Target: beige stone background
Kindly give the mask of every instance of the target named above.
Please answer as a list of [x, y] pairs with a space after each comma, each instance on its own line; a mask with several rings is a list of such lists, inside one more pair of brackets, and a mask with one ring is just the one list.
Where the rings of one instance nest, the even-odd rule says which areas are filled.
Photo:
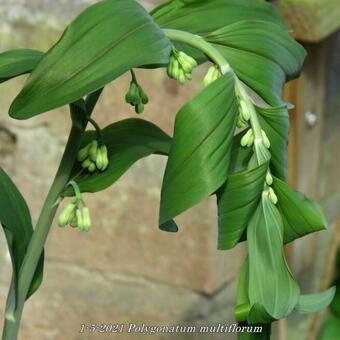
[[[213, 199], [204, 202], [178, 218], [180, 229], [178, 234], [170, 234], [159, 231], [157, 226], [160, 189], [166, 159], [160, 156], [152, 156], [137, 163], [111, 188], [94, 196], [87, 196], [86, 200], [90, 206], [95, 226], [91, 232], [84, 234], [72, 229], [61, 229], [54, 225], [46, 246], [46, 256], [44, 282], [39, 290], [26, 304], [20, 336], [20, 340], [105, 339], [149, 339], [150, 335], [131, 335], [79, 334], [81, 324], [104, 323], [143, 323], [155, 325], [207, 325], [217, 323], [233, 323], [233, 309], [239, 268], [245, 256], [243, 244], [228, 252], [216, 251], [216, 208]], [[0, 165], [10, 174], [28, 202], [35, 222], [63, 151], [70, 125], [67, 109], [63, 108], [23, 122], [9, 120], [7, 110], [12, 100], [24, 82], [25, 76], [0, 86]], [[0, 0], [0, 52], [12, 48], [26, 47], [46, 50], [57, 40], [66, 24], [86, 6], [97, 1], [79, 0]], [[201, 88], [200, 80], [204, 75], [205, 67], [196, 70], [195, 80], [180, 89], [177, 84], [167, 78], [164, 70], [148, 71], [137, 71], [137, 75], [152, 99], [142, 117], [158, 124], [171, 135], [175, 114], [182, 104]], [[98, 123], [103, 127], [111, 122], [134, 116], [133, 109], [124, 102], [124, 96], [128, 88], [129, 76], [124, 76], [107, 86], [94, 115]], [[1, 234], [0, 253], [0, 314], [2, 316], [9, 282], [11, 266], [4, 239]], [[330, 165], [335, 180], [339, 164], [332, 163], [332, 154], [328, 152], [323, 166], [322, 188], [332, 221], [338, 207], [338, 195], [330, 201], [328, 192], [335, 189], [329, 184], [328, 171]], [[233, 335], [188, 335], [152, 335], [154, 340], [179, 339], [234, 339]], [[308, 265], [299, 267], [296, 275], [311, 286], [310, 278], [320, 272], [314, 264], [310, 275], [304, 275], [311, 261], [306, 261]], [[333, 136], [334, 124], [329, 123], [327, 127], [327, 151], [340, 141]], [[297, 329], [306, 330], [307, 316], [289, 321]], [[158, 1], [149, 0], [142, 3], [150, 10]], [[339, 109], [339, 101], [331, 104]], [[323, 243], [323, 249], [328, 244], [326, 239]]]

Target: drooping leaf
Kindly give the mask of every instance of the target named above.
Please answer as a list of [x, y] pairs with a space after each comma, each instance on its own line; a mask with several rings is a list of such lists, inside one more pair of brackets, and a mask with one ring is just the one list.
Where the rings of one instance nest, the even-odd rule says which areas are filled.
[[268, 169], [268, 163], [264, 163], [256, 168], [248, 170], [229, 176], [225, 185], [217, 192], [218, 216], [218, 249], [225, 250], [233, 248], [240, 240], [246, 228], [248, 222], [256, 209], [262, 193], [266, 174]]
[[253, 323], [263, 323], [270, 322], [274, 319], [280, 319], [290, 314], [298, 302], [300, 292], [299, 288], [292, 275], [286, 261], [283, 248], [283, 223], [279, 212], [275, 205], [264, 194], [260, 203], [247, 228], [247, 235], [249, 251], [249, 298], [252, 308], [249, 314], [249, 320]]
[[297, 305], [295, 306], [295, 310], [300, 313], [314, 313], [319, 311], [325, 308], [330, 304], [334, 297], [336, 291], [335, 287], [332, 287], [325, 291], [317, 293], [311, 294], [302, 294], [299, 299]]
[[[15, 286], [15, 291], [16, 293], [17, 286], [18, 274], [27, 250], [33, 231], [30, 213], [26, 203], [24, 199], [12, 181], [2, 168], [0, 168], [0, 223], [2, 224], [8, 244], [9, 251], [11, 256], [13, 269], [13, 275]], [[27, 298], [33, 294], [39, 287], [41, 283], [43, 274], [43, 253], [33, 278]]]
[[12, 50], [0, 53], [0, 83], [4, 82], [15, 77], [31, 72], [35, 68], [42, 58], [44, 54], [40, 51], [27, 49], [19, 49], [15, 50]]
[[[269, 104], [273, 106], [279, 106], [283, 104], [282, 95], [283, 84], [288, 80], [296, 77], [299, 73], [306, 54], [303, 48], [289, 35], [288, 30], [282, 23], [273, 6], [261, 0], [212, 0], [210, 1], [193, 1], [187, 2], [177, 1], [152, 12], [155, 19], [163, 28], [179, 29], [203, 36], [206, 40], [214, 45], [223, 55], [237, 74], [239, 78], [254, 90]], [[201, 54], [194, 54], [196, 58], [201, 58]]]
[[10, 115], [17, 119], [25, 119], [75, 101], [88, 94], [97, 90], [132, 68], [144, 65], [168, 62], [171, 46], [170, 42], [143, 7], [133, 0], [106, 0], [93, 5], [80, 14], [68, 27], [57, 44], [50, 49], [29, 78], [25, 86], [13, 103], [10, 109]]
[[257, 111], [261, 127], [266, 133], [270, 141], [271, 145], [270, 149], [271, 151], [271, 170], [273, 174], [285, 182], [287, 179], [287, 147], [289, 135], [289, 127], [290, 127], [288, 110], [286, 106], [279, 107], [263, 108], [265, 107], [256, 106], [256, 111]]
[[[77, 183], [82, 192], [95, 192], [103, 190], [110, 186], [117, 180], [138, 160], [154, 153], [159, 154], [167, 155], [170, 147], [171, 139], [168, 135], [155, 125], [145, 120], [132, 118], [120, 121], [112, 124], [102, 130], [105, 144], [108, 149], [109, 166], [104, 172], [98, 171], [91, 174], [85, 171], [80, 172], [81, 168], [79, 162], [74, 168], [71, 176]], [[92, 140], [97, 138], [95, 131], [89, 131], [85, 133], [82, 143], [82, 147], [86, 145]], [[73, 191], [69, 189], [63, 194], [68, 195], [73, 195]]]
[[273, 187], [278, 198], [278, 208], [282, 216], [284, 227], [284, 242], [287, 243], [310, 233], [326, 229], [327, 223], [323, 213], [318, 204], [312, 201], [302, 194], [289, 188], [288, 185], [279, 179], [274, 177], [274, 182]]
[[226, 181], [230, 159], [230, 154], [233, 134], [235, 129], [237, 112], [233, 74], [226, 74], [206, 88], [180, 110], [176, 117], [173, 140], [162, 185], [160, 216], [160, 224], [164, 223], [196, 204], [216, 191]]

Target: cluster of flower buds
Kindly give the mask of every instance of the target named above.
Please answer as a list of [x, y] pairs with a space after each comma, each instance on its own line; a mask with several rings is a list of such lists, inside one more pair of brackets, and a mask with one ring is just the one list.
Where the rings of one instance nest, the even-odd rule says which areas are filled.
[[93, 141], [83, 148], [78, 152], [77, 159], [81, 164], [82, 167], [90, 172], [94, 172], [97, 169], [103, 171], [107, 168], [109, 164], [108, 158], [107, 147], [103, 144], [99, 146], [97, 140], [93, 140]]
[[278, 203], [278, 199], [273, 189], [274, 188], [269, 187], [263, 191], [263, 195], [269, 199], [272, 203], [276, 205]]
[[125, 97], [126, 104], [127, 103], [135, 107], [135, 111], [138, 115], [144, 111], [144, 107], [149, 101], [149, 99], [142, 87], [136, 82], [136, 79], [132, 79], [130, 83], [129, 91], [127, 93]]
[[239, 101], [239, 112], [237, 124], [237, 127], [242, 128], [246, 127], [248, 124], [249, 119], [250, 121], [250, 117], [251, 115], [249, 109], [245, 101], [241, 99]]
[[253, 145], [254, 141], [254, 133], [252, 128], [249, 128], [248, 130], [242, 138], [240, 142], [242, 147], [251, 147]]
[[218, 66], [216, 65], [214, 65], [209, 68], [207, 73], [203, 81], [204, 86], [206, 87], [213, 83], [215, 81], [223, 75], [221, 73]]
[[181, 51], [178, 51], [174, 48], [173, 48], [169, 63], [167, 70], [167, 73], [169, 77], [178, 81], [183, 85], [188, 80], [192, 80], [192, 73], [193, 69], [198, 65], [195, 59]]
[[62, 212], [58, 218], [58, 226], [63, 227], [69, 225], [74, 228], [77, 228], [82, 231], [89, 231], [91, 228], [91, 222], [90, 215], [88, 207], [84, 205], [84, 206], [80, 207], [80, 203], [76, 201], [68, 204]]

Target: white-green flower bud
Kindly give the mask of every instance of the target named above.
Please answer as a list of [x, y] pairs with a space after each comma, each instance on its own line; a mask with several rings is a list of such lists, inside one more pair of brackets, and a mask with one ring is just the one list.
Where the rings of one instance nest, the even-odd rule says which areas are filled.
[[245, 147], [246, 146], [251, 146], [253, 144], [254, 140], [254, 134], [252, 129], [250, 128], [242, 138], [241, 141], [241, 146]]
[[82, 210], [82, 215], [83, 221], [82, 228], [80, 228], [84, 231], [89, 231], [91, 228], [91, 222], [90, 215], [88, 207], [84, 206]]
[[88, 168], [89, 173], [90, 172], [94, 172], [96, 170], [96, 166], [95, 162], [91, 162], [91, 163]]
[[83, 227], [83, 219], [81, 211], [78, 207], [76, 210], [76, 224], [79, 229], [82, 229]]
[[101, 146], [101, 150], [102, 160], [103, 164], [101, 168], [102, 171], [105, 171], [109, 164], [108, 155], [107, 147], [104, 145]]
[[180, 69], [179, 72], [178, 80], [181, 85], [184, 85], [186, 81], [186, 77], [183, 69]]
[[[186, 72], [190, 72], [191, 73], [193, 69], [194, 68], [198, 65], [197, 64], [196, 60], [182, 51], [181, 51], [179, 52], [178, 53], [178, 59], [183, 68]], [[188, 71], [185, 69], [188, 68]]]
[[268, 169], [265, 180], [267, 184], [267, 185], [271, 186], [273, 183], [273, 178], [269, 170]]
[[96, 166], [99, 170], [100, 169], [103, 167], [103, 160], [101, 150], [101, 148], [99, 148], [98, 152], [97, 150]]
[[80, 150], [79, 151], [77, 155], [77, 160], [80, 162], [82, 162], [88, 157], [89, 153], [89, 148], [91, 144], [91, 143], [89, 144]]
[[270, 186], [268, 189], [268, 196], [271, 202], [276, 205], [278, 201], [278, 199], [274, 191]]
[[92, 163], [92, 161], [88, 158], [84, 160], [81, 165], [84, 169], [87, 169]]
[[262, 137], [264, 146], [268, 149], [269, 149], [271, 144], [270, 143], [270, 142], [264, 130], [261, 130]]
[[176, 80], [177, 80], [179, 79], [180, 69], [181, 71], [178, 60], [176, 58], [173, 63], [173, 69], [172, 78]]
[[69, 203], [71, 204], [68, 204], [61, 214], [59, 215], [58, 220], [58, 225], [61, 227], [63, 227], [67, 225], [74, 216], [74, 211], [76, 207], [77, 206], [73, 203]]
[[97, 140], [93, 140], [89, 149], [89, 156], [92, 161], [95, 162], [97, 157], [98, 144]]
[[249, 120], [251, 115], [248, 107], [245, 101], [243, 100], [242, 99], [239, 103], [240, 114], [242, 115], [243, 120], [247, 121]]
[[221, 75], [221, 74], [217, 66], [215, 65], [214, 65], [209, 68], [207, 73], [203, 81], [204, 86], [206, 87], [208, 86], [218, 79]]

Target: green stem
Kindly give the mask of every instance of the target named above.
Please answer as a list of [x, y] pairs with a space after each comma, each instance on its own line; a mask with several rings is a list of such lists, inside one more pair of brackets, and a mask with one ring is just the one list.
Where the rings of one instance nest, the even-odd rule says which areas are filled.
[[39, 259], [41, 255], [56, 212], [58, 207], [56, 203], [70, 178], [71, 171], [75, 161], [78, 150], [80, 146], [81, 140], [86, 127], [86, 122], [84, 119], [81, 125], [77, 125], [73, 124], [60, 165], [55, 178], [46, 199], [30, 242], [19, 274], [16, 305], [14, 312], [10, 314], [6, 314], [5, 320], [5, 324], [2, 337], [3, 340], [16, 340], [18, 335], [23, 308]]
[[98, 124], [95, 120], [90, 117], [85, 118], [87, 119], [90, 124], [91, 122], [91, 124], [95, 129], [99, 140], [101, 145], [105, 145], [104, 139], [101, 128], [100, 128]]
[[228, 62], [218, 50], [212, 45], [205, 40], [200, 36], [187, 32], [179, 30], [169, 29], [163, 29], [163, 31], [170, 40], [182, 42], [200, 50], [215, 63], [219, 65], [221, 73], [225, 74], [232, 70]]
[[[222, 73], [225, 74], [233, 71], [227, 60], [224, 57], [215, 47], [200, 36], [184, 31], [171, 29], [163, 29], [163, 31], [167, 37], [171, 40], [185, 43], [203, 52], [207, 56], [216, 64], [218, 65]], [[234, 72], [235, 84], [235, 90], [239, 97], [244, 100], [248, 107], [251, 115], [250, 118], [250, 123], [254, 132], [255, 142], [261, 144], [262, 140], [261, 126], [253, 103], [250, 97], [241, 82]], [[264, 150], [259, 150], [258, 145], [255, 145], [254, 150], [258, 164], [260, 164], [267, 160], [268, 156], [266, 152], [260, 152]]]

